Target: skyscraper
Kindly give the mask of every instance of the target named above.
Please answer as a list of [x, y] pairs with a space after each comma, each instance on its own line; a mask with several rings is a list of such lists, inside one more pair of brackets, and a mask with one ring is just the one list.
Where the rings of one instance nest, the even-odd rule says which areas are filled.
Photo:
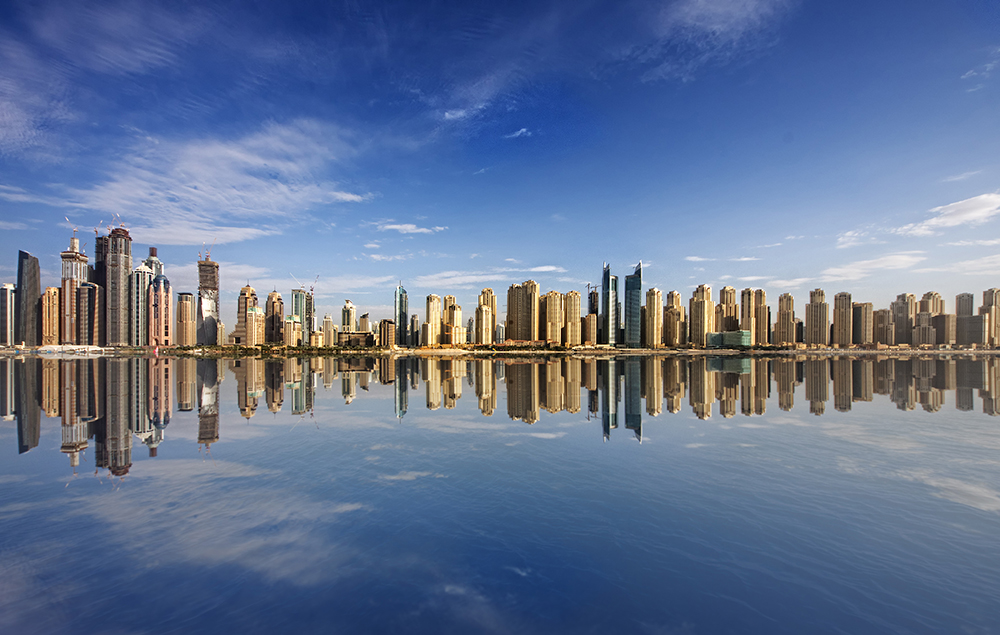
[[715, 308], [715, 332], [728, 332], [740, 330], [740, 314], [737, 302], [736, 289], [731, 286], [726, 286], [719, 290], [719, 301]]
[[648, 290], [646, 294], [646, 321], [644, 326], [645, 332], [645, 344], [647, 348], [661, 348], [663, 344], [664, 311], [662, 293], [657, 288], [653, 287]]
[[853, 303], [851, 294], [847, 292], [841, 292], [835, 295], [833, 318], [833, 339], [832, 344], [839, 347], [847, 347], [853, 343]]
[[78, 327], [77, 302], [77, 290], [81, 283], [89, 281], [88, 257], [79, 250], [79, 240], [75, 235], [71, 238], [69, 249], [61, 253], [62, 267], [60, 305], [60, 320], [61, 324], [60, 343], [67, 344], [77, 344]]
[[[357, 319], [357, 310], [354, 304], [348, 299], [342, 309], [342, 313], [341, 332], [355, 332], [358, 330]], [[293, 314], [294, 310], [295, 291], [293, 291]], [[305, 339], [305, 330], [303, 333], [303, 339]]]
[[916, 312], [916, 300], [914, 294], [899, 294], [894, 302], [891, 303], [890, 308], [892, 314], [895, 331], [895, 344], [908, 344], [912, 343], [912, 333]]
[[41, 342], [42, 346], [55, 345], [59, 343], [60, 325], [60, 287], [47, 287], [42, 295], [41, 304]]
[[264, 313], [259, 306], [259, 302], [254, 288], [248, 285], [241, 289], [238, 300], [237, 317], [237, 324], [230, 338], [232, 344], [243, 346], [256, 346], [263, 342], [264, 336], [265, 318]]
[[[292, 315], [298, 316], [302, 325], [303, 337], [303, 343], [308, 342], [310, 335], [315, 329], [314, 300], [313, 295], [302, 288], [291, 290], [291, 307], [290, 311]], [[353, 331], [357, 330], [355, 325], [351, 325], [346, 331]]]
[[709, 285], [701, 284], [694, 292], [690, 302], [689, 312], [690, 330], [690, 343], [697, 347], [707, 347], [707, 334], [715, 331], [715, 310], [714, 303], [711, 298], [711, 289]]
[[196, 331], [196, 308], [194, 296], [190, 293], [178, 293], [176, 316], [175, 341], [176, 345], [181, 346], [193, 346], [197, 344]]
[[[409, 314], [408, 309], [408, 298], [407, 293], [400, 283], [395, 289], [394, 302], [395, 343], [400, 346], [406, 346], [409, 344], [408, 321]], [[382, 344], [387, 346], [387, 343]]]
[[617, 345], [620, 326], [620, 310], [618, 296], [618, 277], [611, 274], [609, 264], [605, 262], [603, 267], [602, 284], [602, 314], [600, 322], [601, 326], [600, 339], [601, 343], [613, 346]]
[[567, 347], [580, 346], [582, 343], [581, 295], [578, 291], [571, 291], [564, 295], [565, 321], [565, 331], [564, 342]]
[[635, 267], [633, 274], [626, 276], [625, 283], [625, 347], [637, 348], [641, 346], [642, 338], [642, 322], [641, 318], [642, 296], [642, 265], [641, 260]]
[[149, 288], [147, 313], [148, 317], [148, 344], [155, 346], [170, 346], [174, 341], [177, 332], [170, 328], [173, 317], [172, 304], [172, 293], [170, 283], [161, 272], [153, 280]]
[[780, 345], [792, 345], [796, 343], [796, 328], [794, 312], [794, 301], [793, 296], [789, 293], [783, 293], [779, 298], [779, 307], [777, 321], [775, 327], [775, 344]]
[[767, 304], [765, 291], [762, 289], [755, 289], [753, 296], [753, 302], [755, 318], [755, 327], [753, 333], [753, 341], [755, 345], [768, 345], [771, 341], [771, 317], [770, 308]]
[[818, 288], [810, 292], [810, 302], [806, 306], [806, 314], [804, 340], [806, 344], [825, 346], [829, 345], [830, 324], [829, 319], [829, 308], [825, 300], [825, 292]]
[[16, 292], [15, 296], [14, 343], [23, 343], [27, 346], [38, 346], [41, 342], [41, 305], [40, 273], [38, 259], [26, 252], [20, 250], [19, 255]]
[[441, 342], [440, 337], [440, 332], [442, 321], [442, 315], [441, 298], [435, 294], [431, 294], [426, 297], [425, 306], [425, 322], [422, 326], [421, 331], [421, 346], [428, 347], [438, 346]]
[[539, 310], [541, 323], [540, 332], [540, 338], [551, 344], [560, 345], [564, 343], [565, 314], [564, 299], [563, 295], [557, 291], [551, 291], [540, 297]]
[[754, 300], [754, 291], [751, 287], [741, 290], [740, 321], [740, 330], [751, 332], [751, 344], [756, 344], [755, 338], [756, 328], [756, 314]]
[[687, 345], [688, 341], [688, 325], [686, 313], [681, 294], [676, 291], [670, 291], [666, 297], [664, 315], [664, 344], [669, 347], [677, 347]]
[[215, 345], [224, 343], [218, 338], [219, 326], [219, 263], [210, 260], [207, 254], [205, 260], [198, 260], [199, 285], [197, 315], [197, 345]]
[[974, 295], [971, 293], [961, 293], [956, 296], [956, 314], [960, 317], [974, 315], [975, 311], [974, 302]]
[[0, 286], [0, 345], [5, 345], [9, 346], [15, 343], [14, 329], [16, 297], [15, 288], [13, 284], [7, 283]]
[[869, 301], [868, 303], [853, 303], [853, 313], [852, 340], [855, 345], [864, 345], [871, 344], [874, 340], [874, 328], [873, 305]]
[[130, 342], [130, 279], [132, 271], [131, 237], [125, 228], [119, 227], [111, 230], [110, 235], [98, 238], [97, 247], [98, 283], [103, 282], [104, 289], [105, 323], [105, 337], [108, 346], [128, 346]]
[[77, 341], [79, 345], [100, 346], [104, 338], [103, 332], [104, 308], [104, 288], [94, 283], [86, 282], [80, 284], [77, 293], [77, 304], [78, 326]]
[[265, 306], [265, 342], [275, 344], [279, 344], [283, 343], [284, 308], [281, 294], [275, 290], [268, 294]]
[[930, 291], [924, 294], [918, 305], [917, 312], [929, 312], [932, 316], [945, 313], [945, 304], [940, 294], [936, 292]]
[[[484, 306], [489, 308], [490, 316], [490, 320], [489, 324], [483, 326], [484, 332], [487, 330], [491, 333], [489, 338], [492, 342], [496, 330], [496, 326], [498, 311], [497, 297], [492, 288], [483, 288], [478, 299], [478, 306]], [[479, 328], [477, 324], [477, 329]]]
[[129, 313], [130, 317], [129, 336], [129, 343], [133, 346], [149, 346], [149, 326], [148, 305], [149, 291], [154, 275], [152, 270], [143, 263], [131, 273], [129, 288]]
[[511, 285], [508, 290], [506, 338], [517, 341], [536, 341], [540, 339], [540, 291], [538, 283], [532, 280], [528, 280], [521, 284]]

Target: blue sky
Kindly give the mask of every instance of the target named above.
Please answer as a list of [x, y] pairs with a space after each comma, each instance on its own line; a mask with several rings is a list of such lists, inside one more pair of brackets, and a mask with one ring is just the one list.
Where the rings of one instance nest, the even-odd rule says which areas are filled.
[[393, 286], [401, 279], [420, 314], [426, 293], [455, 294], [469, 312], [481, 287], [492, 286], [503, 299], [507, 285], [533, 277], [543, 289], [567, 291], [598, 282], [603, 260], [622, 276], [642, 258], [646, 285], [689, 294], [696, 284], [764, 287], [772, 305], [781, 292], [792, 291], [802, 312], [810, 288], [853, 292], [856, 300], [884, 306], [899, 292], [940, 291], [953, 311], [955, 293], [1000, 286], [1000, 9], [995, 2], [727, 0], [669, 0], [610, 2], [441, 3], [287, 3], [9, 2], [0, 6], [0, 249], [0, 281], [14, 280], [18, 248], [40, 256], [45, 284], [57, 283], [59, 255], [75, 226], [91, 254], [95, 225], [121, 221], [132, 230], [137, 255], [156, 245], [176, 291], [195, 290], [194, 262], [204, 243], [213, 243], [225, 290], [223, 320], [232, 325], [237, 290], [249, 280], [261, 295], [315, 280], [319, 313], [335, 312], [347, 297], [378, 318], [390, 316]]

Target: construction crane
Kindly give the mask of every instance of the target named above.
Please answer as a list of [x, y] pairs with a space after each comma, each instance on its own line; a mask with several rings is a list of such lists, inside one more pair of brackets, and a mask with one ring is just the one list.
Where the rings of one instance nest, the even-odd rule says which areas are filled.
[[[78, 227], [73, 227], [73, 237], [75, 238], [78, 231]], [[69, 217], [64, 216], [65, 221], [66, 219], [67, 224], [72, 225], [71, 221], [67, 218]]]
[[317, 274], [315, 279], [309, 290], [309, 293], [312, 297], [314, 294], [314, 290], [319, 278], [319, 274]]
[[206, 261], [210, 260], [211, 249], [212, 250], [213, 249], [216, 242], [217, 238], [213, 238], [213, 242], [211, 246], [206, 250], [205, 255], [205, 259]]

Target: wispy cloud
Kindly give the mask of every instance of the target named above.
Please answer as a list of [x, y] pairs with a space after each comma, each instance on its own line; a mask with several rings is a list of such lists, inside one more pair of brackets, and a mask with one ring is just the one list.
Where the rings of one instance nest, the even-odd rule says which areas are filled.
[[1000, 64], [1000, 47], [990, 51], [987, 61], [981, 65], [969, 70], [959, 77], [964, 81], [968, 81], [974, 85], [966, 89], [966, 92], [976, 92], [982, 89], [985, 85], [987, 81]]
[[944, 243], [949, 246], [995, 246], [1000, 245], [1000, 239], [984, 239], [980, 240], [969, 240]]
[[768, 286], [778, 289], [793, 289], [800, 288], [804, 285], [813, 282], [813, 278], [801, 277], [802, 278], [786, 279], [776, 279], [769, 281]]
[[503, 136], [504, 138], [509, 139], [521, 137], [528, 137], [532, 136], [532, 132], [526, 128], [522, 128], [514, 132]]
[[483, 283], [512, 281], [526, 274], [537, 273], [567, 273], [566, 269], [559, 266], [547, 265], [525, 268], [494, 268], [485, 270], [469, 271], [460, 271], [452, 270], [419, 276], [414, 279], [414, 286], [422, 288], [470, 288]]
[[378, 254], [363, 254], [371, 260], [381, 262], [387, 262], [408, 260], [412, 258], [413, 254], [398, 254], [394, 255]]
[[739, 257], [735, 258], [728, 259], [731, 261], [736, 262], [758, 261], [761, 259], [757, 257]]
[[713, 258], [704, 257], [696, 256], [688, 256], [684, 258], [686, 261], [695, 262], [700, 262], [713, 261], [717, 259]]
[[947, 177], [941, 180], [943, 182], [953, 182], [962, 181], [970, 178], [977, 175], [981, 174], [984, 170], [978, 170], [974, 171], [971, 171], [960, 174]]
[[836, 249], [843, 249], [866, 244], [880, 244], [884, 242], [875, 237], [869, 235], [869, 231], [860, 229], [842, 232], [837, 236]]
[[0, 220], [0, 230], [26, 230], [31, 228], [28, 225], [24, 223], [13, 221], [4, 221]]
[[933, 235], [940, 229], [966, 225], [975, 226], [985, 223], [1000, 212], [1000, 193], [988, 193], [958, 202], [934, 208], [928, 211], [934, 216], [927, 220], [902, 226], [894, 230], [895, 233], [912, 236], [928, 236]]
[[382, 246], [377, 243], [371, 242], [373, 243], [368, 243], [363, 246], [364, 248], [371, 249], [377, 249], [381, 247]]
[[920, 273], [943, 272], [949, 272], [968, 275], [988, 275], [993, 276], [1000, 275], [1000, 254], [958, 262], [948, 265], [915, 270]]
[[696, 71], [706, 66], [724, 64], [767, 46], [773, 39], [772, 32], [794, 3], [789, 0], [680, 0], [667, 5], [659, 16], [658, 39], [653, 44], [635, 48], [630, 54], [647, 68], [645, 79], [692, 79]]
[[857, 261], [840, 266], [828, 268], [822, 271], [822, 282], [849, 281], [860, 280], [876, 272], [884, 270], [898, 270], [910, 268], [926, 259], [922, 251], [910, 251], [890, 254], [874, 259]]
[[445, 226], [425, 227], [420, 227], [411, 223], [405, 223], [401, 224], [390, 221], [377, 224], [377, 231], [396, 231], [402, 234], [430, 234], [446, 230], [449, 228]]

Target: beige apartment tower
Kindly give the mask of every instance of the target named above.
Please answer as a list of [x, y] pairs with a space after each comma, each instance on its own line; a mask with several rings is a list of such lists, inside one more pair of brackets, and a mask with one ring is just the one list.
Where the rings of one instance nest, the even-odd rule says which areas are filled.
[[60, 327], [61, 331], [59, 339], [61, 344], [76, 344], [78, 340], [78, 309], [77, 305], [78, 295], [77, 291], [81, 283], [89, 282], [88, 259], [86, 255], [80, 252], [80, 246], [79, 239], [74, 236], [70, 240], [70, 246], [68, 250], [61, 253], [62, 269], [60, 303]]
[[178, 346], [196, 346], [196, 309], [195, 298], [192, 293], [179, 293], [177, 298], [176, 317], [176, 336], [175, 341]]
[[740, 330], [740, 316], [739, 307], [737, 303], [737, 292], [735, 288], [731, 286], [726, 286], [719, 290], [719, 301], [715, 308], [715, 331], [720, 332], [727, 332]]
[[41, 346], [55, 345], [59, 344], [60, 332], [60, 315], [61, 311], [60, 300], [60, 287], [47, 287], [41, 297], [41, 319], [42, 323], [41, 342]]
[[778, 307], [778, 314], [775, 326], [775, 344], [782, 346], [794, 345], [797, 339], [793, 296], [789, 293], [785, 293], [779, 296]]
[[696, 347], [703, 348], [707, 346], [707, 334], [715, 331], [715, 308], [711, 296], [711, 285], [701, 284], [694, 292], [690, 302], [690, 343]]
[[834, 301], [833, 324], [833, 345], [842, 348], [850, 346], [853, 342], [853, 303], [851, 294], [846, 292], [841, 292], [835, 295]]
[[852, 311], [853, 315], [852, 323], [852, 342], [856, 345], [868, 345], [874, 343], [874, 327], [873, 306], [871, 302], [865, 303], [853, 303]]
[[565, 311], [563, 295], [557, 291], [551, 291], [540, 297], [539, 309], [542, 331], [540, 335], [548, 344], [563, 345], [563, 333], [565, 325]]
[[565, 345], [569, 347], [580, 346], [583, 341], [582, 337], [581, 294], [577, 291], [571, 291], [566, 294], [564, 299], [565, 317]]
[[825, 300], [825, 294], [823, 290], [818, 288], [810, 292], [810, 302], [806, 306], [805, 327], [804, 340], [806, 344], [817, 346], [828, 346], [830, 329], [829, 314], [829, 307]]
[[510, 340], [519, 341], [539, 341], [539, 327], [540, 297], [539, 286], [534, 280], [529, 280], [523, 283], [511, 285], [508, 290], [506, 338]]
[[648, 290], [646, 294], [645, 321], [644, 325], [645, 333], [645, 344], [647, 348], [659, 348], [663, 347], [664, 309], [662, 292], [654, 287]]

